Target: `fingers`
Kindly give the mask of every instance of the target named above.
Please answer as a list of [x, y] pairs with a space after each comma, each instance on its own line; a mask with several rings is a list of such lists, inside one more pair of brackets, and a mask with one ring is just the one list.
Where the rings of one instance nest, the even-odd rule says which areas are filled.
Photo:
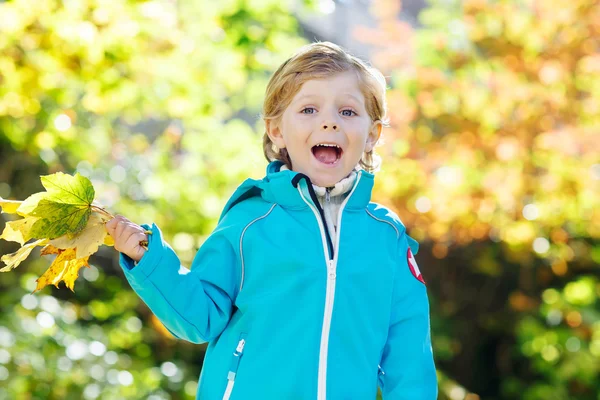
[[116, 230], [118, 225], [122, 222], [126, 222], [130, 220], [120, 215], [117, 215], [112, 219], [105, 224], [105, 226], [108, 232], [111, 236], [115, 237]]
[[143, 254], [145, 253], [145, 249], [140, 246], [141, 241], [147, 240], [146, 234], [138, 232], [133, 232], [129, 237], [124, 245], [128, 250], [136, 256], [134, 257], [129, 257], [136, 259], [140, 259]]
[[121, 215], [117, 215], [117, 216], [106, 223], [105, 225], [108, 232], [114, 238], [121, 236], [125, 230], [129, 227], [134, 228], [139, 226], [133, 223], [129, 220]]
[[120, 215], [118, 215], [106, 223], [105, 225], [107, 232], [114, 238], [114, 248], [118, 251], [127, 255], [138, 262], [145, 252], [145, 249], [140, 246], [140, 241], [147, 241], [148, 239], [145, 229]]

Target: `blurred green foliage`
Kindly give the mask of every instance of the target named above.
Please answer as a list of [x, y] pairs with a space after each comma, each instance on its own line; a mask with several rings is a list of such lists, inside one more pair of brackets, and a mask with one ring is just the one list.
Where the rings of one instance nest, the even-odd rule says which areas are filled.
[[[186, 265], [215, 223], [227, 195], [249, 174], [258, 177], [264, 172], [258, 116], [269, 73], [295, 48], [305, 43], [287, 4], [273, 0], [171, 2], [167, 1], [19, 0], [0, 2], [0, 197], [22, 199], [42, 189], [38, 175], [62, 171], [90, 176], [102, 205], [139, 223], [157, 221]], [[0, 399], [92, 399], [100, 396], [104, 399], [193, 399], [205, 347], [174, 340], [131, 290], [117, 267], [114, 250], [106, 248], [91, 260], [92, 268], [82, 270], [73, 292], [48, 288], [32, 296], [35, 280], [49, 265], [48, 260], [34, 257], [11, 274], [2, 274], [0, 282]], [[16, 250], [12, 243], [1, 242], [0, 254]]]

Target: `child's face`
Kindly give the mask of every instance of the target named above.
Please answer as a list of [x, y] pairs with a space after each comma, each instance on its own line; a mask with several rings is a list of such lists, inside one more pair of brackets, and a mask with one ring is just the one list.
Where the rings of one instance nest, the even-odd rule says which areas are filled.
[[359, 87], [358, 79], [354, 71], [347, 71], [325, 78], [306, 81], [285, 110], [278, 124], [267, 119], [267, 132], [277, 148], [286, 148], [291, 159], [294, 171], [306, 174], [314, 184], [325, 187], [332, 186], [347, 176], [358, 163], [364, 152], [372, 150], [381, 132], [382, 125], [380, 121], [372, 122], [367, 112], [364, 97]]

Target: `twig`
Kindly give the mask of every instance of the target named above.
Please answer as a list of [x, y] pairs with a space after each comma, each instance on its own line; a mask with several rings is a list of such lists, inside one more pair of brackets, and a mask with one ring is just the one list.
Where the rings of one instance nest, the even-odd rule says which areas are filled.
[[[106, 210], [101, 207], [93, 205], [90, 207], [95, 211], [100, 213], [110, 218], [111, 219], [115, 218], [115, 216]], [[139, 245], [147, 251], [148, 249], [148, 240], [144, 240], [139, 242]], [[152, 234], [152, 230], [145, 230], [144, 234], [150, 235]]]
[[109, 212], [102, 208], [97, 206], [92, 205], [91, 207], [93, 210], [98, 212], [112, 219], [116, 217], [115, 216]]

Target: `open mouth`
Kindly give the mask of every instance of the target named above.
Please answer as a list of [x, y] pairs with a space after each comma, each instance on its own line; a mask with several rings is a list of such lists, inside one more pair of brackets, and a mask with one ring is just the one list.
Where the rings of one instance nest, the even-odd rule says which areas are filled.
[[343, 153], [343, 151], [341, 147], [335, 144], [325, 143], [320, 143], [320, 144], [313, 146], [311, 150], [316, 159], [321, 162], [325, 164], [332, 165], [336, 163], [341, 157]]

